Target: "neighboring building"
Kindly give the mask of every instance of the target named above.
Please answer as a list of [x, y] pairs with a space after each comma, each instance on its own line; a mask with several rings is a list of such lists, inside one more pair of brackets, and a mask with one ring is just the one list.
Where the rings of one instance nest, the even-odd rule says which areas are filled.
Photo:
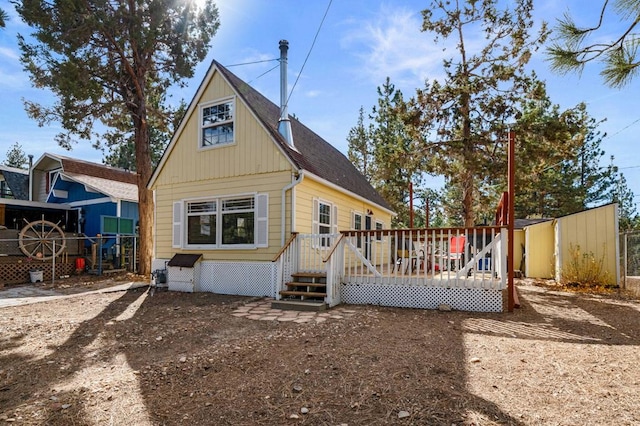
[[[328, 235], [316, 247], [317, 251], [327, 250], [339, 230], [389, 228], [393, 213], [387, 203], [343, 154], [297, 120], [288, 116], [286, 106], [277, 106], [214, 60], [148, 185], [155, 192], [154, 268], [161, 268], [177, 254], [191, 255], [202, 261], [201, 270], [195, 277], [192, 289], [224, 293], [274, 296], [275, 266], [272, 262], [292, 233]], [[281, 43], [282, 87], [286, 87], [286, 44]], [[281, 89], [281, 99], [287, 95]]]
[[608, 284], [617, 285], [620, 281], [619, 253], [618, 212], [617, 203], [612, 203], [550, 220], [543, 221], [524, 226], [525, 238], [525, 268], [524, 272], [527, 277], [561, 280], [563, 270], [571, 270], [571, 265], [580, 265], [587, 260], [592, 260], [602, 266], [602, 270], [608, 279]]
[[105, 242], [107, 246], [113, 244], [117, 235], [134, 235], [138, 219], [137, 186], [137, 175], [129, 171], [49, 153], [44, 153], [33, 165], [30, 172], [31, 179], [30, 192], [32, 201], [65, 205], [78, 213], [77, 231], [91, 237], [101, 234], [112, 238]]
[[28, 200], [29, 180], [29, 174], [28, 170], [24, 170], [3, 165], [0, 165], [0, 198], [7, 199]]

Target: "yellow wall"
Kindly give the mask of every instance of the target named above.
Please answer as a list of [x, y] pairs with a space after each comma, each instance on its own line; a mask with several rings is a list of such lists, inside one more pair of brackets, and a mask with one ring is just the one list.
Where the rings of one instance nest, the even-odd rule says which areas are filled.
[[[234, 96], [234, 92], [217, 71], [209, 81], [186, 121], [178, 138], [166, 154], [153, 187], [156, 194], [156, 213], [155, 258], [170, 258], [175, 252], [202, 252], [206, 260], [249, 260], [264, 261], [271, 260], [281, 247], [281, 214], [282, 189], [292, 182], [293, 166], [275, 144], [271, 137], [239, 97], [235, 97], [234, 144], [199, 150], [199, 104]], [[269, 197], [269, 248], [238, 250], [218, 249], [210, 250], [185, 250], [172, 247], [173, 202], [186, 199], [257, 193], [267, 193]], [[286, 207], [290, 208], [291, 190], [286, 193]], [[286, 223], [291, 223], [289, 214]]]
[[603, 260], [604, 269], [608, 275], [610, 284], [618, 284], [618, 268], [617, 259], [618, 241], [617, 204], [610, 204], [557, 219], [557, 239], [560, 268], [556, 271], [556, 279], [560, 278], [562, 269], [566, 266], [571, 259], [570, 250], [573, 245], [574, 249], [579, 246], [581, 253], [592, 254], [597, 262]]
[[[187, 120], [177, 142], [172, 147], [166, 158], [155, 183], [156, 188], [176, 182], [194, 182], [211, 179], [253, 175], [286, 171], [291, 173], [292, 165], [277, 147], [270, 136], [244, 104], [240, 97], [235, 97], [235, 119], [234, 126], [235, 144], [203, 149], [199, 149], [199, 107], [194, 108], [191, 115]], [[196, 104], [200, 104], [232, 96], [235, 94], [219, 73], [215, 73]]]
[[321, 183], [310, 178], [306, 177], [303, 181], [295, 187], [295, 200], [296, 208], [295, 231], [302, 233], [312, 233], [313, 207], [313, 199], [317, 198], [323, 201], [331, 203], [338, 207], [338, 231], [353, 229], [352, 220], [352, 215], [354, 212], [363, 214], [363, 229], [364, 227], [364, 217], [369, 209], [373, 212], [371, 229], [375, 229], [375, 220], [382, 221], [384, 230], [390, 228], [391, 215], [372, 204], [356, 198]]
[[[175, 253], [187, 253], [191, 252], [204, 253], [204, 260], [244, 260], [267, 261], [272, 260], [280, 249], [281, 205], [282, 188], [291, 183], [291, 175], [287, 172], [281, 172], [262, 176], [258, 179], [253, 176], [248, 176], [225, 179], [194, 182], [184, 182], [171, 185], [158, 186], [156, 190], [156, 258], [170, 258]], [[173, 202], [185, 199], [212, 196], [234, 195], [244, 193], [267, 193], [269, 197], [269, 248], [239, 250], [235, 249], [191, 250], [172, 248], [172, 214]]]
[[517, 270], [523, 271], [524, 266], [523, 257], [523, 250], [525, 242], [525, 233], [523, 229], [514, 229], [514, 269]]
[[[206, 260], [246, 260], [265, 261], [272, 260], [281, 248], [282, 200], [282, 189], [291, 183], [295, 170], [267, 132], [239, 97], [235, 97], [235, 144], [207, 149], [199, 149], [199, 104], [234, 96], [234, 92], [219, 73], [214, 73], [183, 125], [182, 130], [165, 155], [152, 188], [155, 192], [156, 210], [155, 258], [170, 258], [177, 252], [194, 252], [203, 253]], [[196, 198], [256, 193], [267, 193], [269, 197], [269, 248], [235, 250], [231, 249], [191, 250], [172, 248], [173, 202]], [[367, 210], [373, 210], [372, 228], [375, 228], [375, 220], [381, 220], [385, 228], [390, 227], [390, 215], [369, 203], [362, 201], [306, 176], [301, 183], [285, 193], [285, 241], [292, 231], [290, 224], [295, 216], [294, 232], [312, 233], [313, 203], [314, 196], [338, 206], [338, 230], [352, 229], [352, 212], [356, 211], [366, 215]], [[291, 214], [291, 199], [295, 196], [295, 212]]]
[[532, 278], [538, 278], [549, 279], [554, 277], [555, 264], [554, 259], [554, 221], [549, 221], [527, 226], [525, 229], [525, 276]]

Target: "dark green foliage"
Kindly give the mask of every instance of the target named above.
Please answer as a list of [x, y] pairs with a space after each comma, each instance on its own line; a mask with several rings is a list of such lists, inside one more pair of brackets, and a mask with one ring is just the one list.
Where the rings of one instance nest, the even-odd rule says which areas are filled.
[[[544, 42], [547, 32], [544, 25], [533, 37], [530, 33], [533, 25], [531, 0], [519, 0], [510, 4], [510, 8], [498, 10], [498, 1], [489, 0], [482, 2], [470, 1], [456, 3], [433, 1], [430, 7], [422, 12], [424, 20], [422, 29], [434, 34], [435, 42], [450, 42], [456, 47], [453, 56], [443, 62], [444, 77], [440, 80], [427, 81], [424, 89], [420, 89], [409, 104], [406, 116], [413, 137], [422, 141], [421, 154], [424, 159], [424, 170], [429, 173], [444, 175], [448, 183], [454, 186], [459, 198], [458, 207], [464, 226], [473, 226], [476, 221], [478, 203], [486, 204], [478, 196], [483, 187], [489, 187], [503, 169], [500, 165], [505, 164], [504, 146], [506, 123], [514, 121], [521, 98], [530, 91], [535, 78], [527, 74], [524, 68], [533, 52]], [[476, 44], [478, 29], [485, 35], [481, 47], [473, 49], [470, 43]]]
[[[60, 145], [70, 149], [76, 138], [97, 141], [93, 125], [99, 121], [121, 133], [133, 134], [135, 166], [138, 176], [138, 193], [139, 197], [141, 273], [149, 273], [152, 243], [153, 213], [153, 200], [146, 186], [152, 172], [151, 138], [155, 130], [162, 132], [167, 126], [168, 117], [162, 103], [167, 88], [173, 84], [181, 84], [183, 79], [192, 77], [195, 66], [205, 58], [209, 44], [219, 25], [217, 7], [209, 0], [199, 9], [193, 0], [176, 1], [172, 0], [89, 0], [57, 0], [53, 2], [38, 0], [24, 0], [16, 3], [16, 10], [33, 31], [32, 41], [20, 35], [18, 40], [22, 53], [21, 60], [34, 85], [52, 90], [58, 101], [50, 107], [26, 101], [26, 110], [41, 125], [57, 122], [61, 123], [64, 131], [55, 138]], [[131, 143], [129, 138], [121, 138], [123, 143]], [[113, 138], [106, 143], [118, 143]]]
[[21, 145], [17, 141], [9, 150], [6, 155], [6, 159], [4, 163], [7, 166], [22, 169], [27, 169], [28, 164], [28, 160], [27, 156], [23, 150]]
[[405, 227], [409, 225], [409, 183], [412, 182], [417, 189], [421, 181], [421, 176], [419, 172], [419, 164], [421, 157], [416, 142], [409, 137], [405, 124], [398, 110], [403, 107], [404, 102], [401, 91], [396, 89], [388, 77], [382, 87], [378, 87], [378, 105], [373, 107], [370, 117], [371, 123], [367, 129], [364, 123], [364, 112], [361, 107], [357, 126], [350, 130], [348, 139], [349, 145], [349, 158], [386, 200], [397, 214], [393, 221], [392, 226]]
[[0, 9], [0, 28], [4, 28], [6, 24], [6, 20], [8, 20], [8, 16], [6, 12], [2, 9]]
[[[581, 72], [586, 64], [593, 61], [600, 62], [603, 66], [601, 74], [606, 84], [612, 87], [622, 87], [628, 84], [638, 73], [640, 62], [639, 52], [640, 40], [635, 29], [638, 24], [639, 5], [637, 0], [617, 0], [611, 1], [606, 0], [600, 3], [599, 20], [590, 27], [579, 27], [570, 15], [566, 14], [558, 23], [554, 30], [556, 35], [554, 43], [547, 50], [552, 69], [563, 74], [573, 71]], [[612, 36], [608, 35], [603, 28], [608, 21], [615, 22], [622, 21], [626, 27], [621, 30], [619, 34]], [[593, 3], [586, 3], [587, 7]]]

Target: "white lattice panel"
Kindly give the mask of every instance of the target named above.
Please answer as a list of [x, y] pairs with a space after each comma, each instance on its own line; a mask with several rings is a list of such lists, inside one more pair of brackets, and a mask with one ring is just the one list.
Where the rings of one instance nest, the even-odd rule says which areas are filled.
[[483, 312], [502, 312], [503, 307], [502, 294], [501, 290], [471, 289], [418, 286], [374, 285], [362, 284], [342, 284], [342, 302], [348, 304], [367, 304], [394, 307], [429, 309], [437, 309], [440, 304], [447, 304], [455, 310]]
[[253, 296], [260, 296], [275, 297], [276, 265], [272, 262], [213, 262], [206, 261], [202, 263], [200, 278], [196, 286], [196, 291], [212, 292], [222, 294]]

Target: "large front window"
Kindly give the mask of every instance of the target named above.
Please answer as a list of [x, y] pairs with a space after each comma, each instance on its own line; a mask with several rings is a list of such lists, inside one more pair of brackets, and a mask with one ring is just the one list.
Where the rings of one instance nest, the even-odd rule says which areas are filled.
[[240, 198], [219, 198], [203, 201], [192, 201], [186, 203], [187, 217], [187, 245], [196, 246], [254, 245], [255, 241], [255, 200], [253, 196]]
[[254, 244], [254, 198], [248, 198], [228, 200], [224, 200], [222, 204], [222, 245], [233, 244]]
[[187, 204], [187, 245], [213, 245], [217, 244], [216, 237], [217, 200], [210, 200], [212, 201], [191, 202]]
[[234, 101], [233, 99], [211, 105], [201, 106], [201, 147], [210, 147], [230, 144], [234, 142]]

